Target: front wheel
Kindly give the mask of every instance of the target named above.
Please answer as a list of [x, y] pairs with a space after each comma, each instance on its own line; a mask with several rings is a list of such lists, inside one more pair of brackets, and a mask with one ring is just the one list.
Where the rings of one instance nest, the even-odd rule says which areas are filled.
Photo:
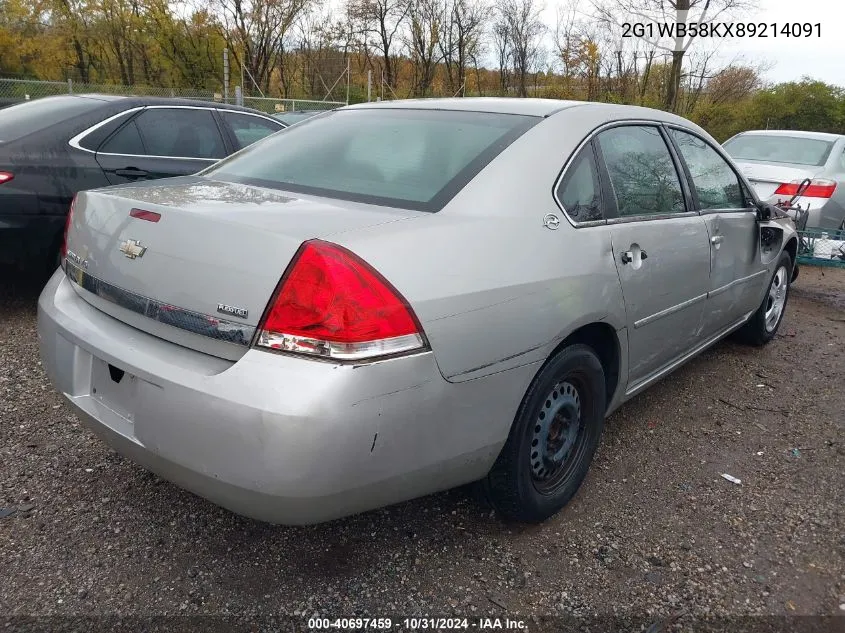
[[793, 263], [789, 254], [784, 251], [779, 259], [774, 273], [771, 278], [766, 295], [758, 309], [738, 332], [739, 336], [744, 342], [757, 346], [765, 345], [775, 337], [782, 321], [785, 311], [788, 299]]
[[482, 484], [493, 507], [505, 518], [525, 522], [539, 522], [553, 515], [569, 502], [584, 480], [601, 436], [606, 409], [605, 379], [602, 364], [592, 348], [581, 343], [564, 348], [536, 376], [519, 409], [508, 439], [491, 471]]

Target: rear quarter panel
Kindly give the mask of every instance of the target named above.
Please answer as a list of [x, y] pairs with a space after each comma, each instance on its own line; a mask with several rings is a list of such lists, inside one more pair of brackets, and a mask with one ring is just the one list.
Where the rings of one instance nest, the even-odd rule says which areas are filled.
[[[594, 322], [606, 322], [616, 330], [624, 330], [625, 315], [620, 286], [613, 259], [609, 232], [602, 227], [576, 229], [568, 224], [552, 196], [553, 187], [564, 164], [590, 130], [606, 121], [602, 114], [576, 107], [547, 118], [515, 142], [484, 169], [439, 213], [356, 232], [343, 242], [381, 271], [411, 303], [428, 337], [443, 376], [455, 383], [546, 360], [559, 342], [579, 327]], [[562, 219], [559, 231], [544, 228], [543, 217], [548, 213], [555, 213]]]

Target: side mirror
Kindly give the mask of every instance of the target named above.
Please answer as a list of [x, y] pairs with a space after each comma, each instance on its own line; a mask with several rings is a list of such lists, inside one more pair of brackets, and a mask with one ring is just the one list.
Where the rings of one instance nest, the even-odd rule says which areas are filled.
[[768, 221], [773, 217], [777, 217], [779, 213], [776, 207], [770, 203], [762, 201], [756, 204], [756, 210], [757, 220], [760, 222]]

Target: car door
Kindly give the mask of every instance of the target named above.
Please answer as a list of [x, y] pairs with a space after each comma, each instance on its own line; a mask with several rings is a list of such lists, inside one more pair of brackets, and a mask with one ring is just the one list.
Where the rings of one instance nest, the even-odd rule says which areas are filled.
[[613, 127], [597, 134], [596, 145], [613, 193], [611, 204], [616, 206], [609, 221], [614, 257], [622, 288], [627, 318], [629, 346], [629, 392], [636, 390], [695, 347], [699, 341], [705, 301], [709, 287], [709, 243], [705, 225], [698, 213], [689, 208], [686, 185], [679, 175], [678, 162], [661, 127], [656, 124], [626, 124]]
[[145, 108], [132, 119], [103, 142], [97, 151], [97, 160], [112, 184], [193, 174], [209, 166], [229, 153], [212, 108], [178, 106], [153, 106]]
[[692, 184], [691, 191], [694, 204], [701, 214], [707, 228], [710, 245], [710, 284], [702, 332], [705, 337], [714, 335], [735, 324], [755, 308], [760, 296], [760, 286], [766, 273], [760, 254], [759, 237], [756, 210], [737, 173], [727, 160], [709, 142], [690, 131], [672, 127], [669, 134], [677, 149]]
[[237, 150], [241, 149], [278, 131], [284, 129], [284, 124], [280, 121], [256, 114], [225, 110], [218, 110], [226, 129], [230, 136], [230, 140], [233, 146]]

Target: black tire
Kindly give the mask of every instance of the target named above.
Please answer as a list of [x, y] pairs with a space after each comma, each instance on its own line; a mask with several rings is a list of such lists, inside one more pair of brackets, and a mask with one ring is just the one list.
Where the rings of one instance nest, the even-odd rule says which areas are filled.
[[[507, 519], [533, 523], [540, 522], [553, 515], [566, 505], [577, 491], [585, 478], [602, 433], [607, 404], [604, 371], [597, 354], [588, 345], [576, 344], [563, 349], [548, 362], [535, 378], [523, 399], [505, 445], [489, 474], [481, 483], [487, 498], [500, 515]], [[553, 456], [549, 450], [557, 450]]]
[[[763, 346], [772, 340], [776, 335], [786, 311], [792, 277], [793, 262], [789, 253], [783, 252], [779, 259], [772, 276], [769, 280], [766, 293], [760, 306], [741, 329], [737, 333], [737, 338], [747, 344], [755, 346]], [[779, 310], [772, 311], [776, 306], [777, 301], [782, 298]]]

